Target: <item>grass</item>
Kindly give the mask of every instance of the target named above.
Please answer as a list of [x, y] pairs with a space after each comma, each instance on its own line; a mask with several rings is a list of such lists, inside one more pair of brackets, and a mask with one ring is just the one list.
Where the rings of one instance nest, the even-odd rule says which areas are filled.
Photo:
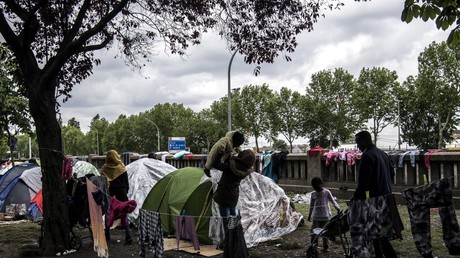
[[[403, 239], [401, 240], [394, 240], [391, 242], [393, 246], [399, 257], [405, 257], [409, 258], [414, 257], [420, 257], [419, 253], [415, 246], [411, 231], [410, 220], [408, 213], [407, 207], [403, 205], [398, 205], [398, 209], [402, 220], [403, 221], [404, 229], [402, 233]], [[449, 257], [456, 257], [449, 254], [447, 249], [444, 244], [442, 237], [442, 223], [439, 214], [437, 210], [430, 211], [431, 235], [432, 239], [431, 239], [433, 254], [434, 256], [446, 258]], [[309, 205], [296, 203], [295, 205], [296, 209], [300, 212], [306, 217], [308, 214]], [[337, 201], [343, 210], [347, 209], [345, 201], [339, 200]], [[338, 245], [334, 247], [331, 245], [332, 248], [343, 248], [337, 243], [331, 243]], [[306, 221], [307, 228], [311, 228], [311, 222]], [[457, 218], [460, 213], [460, 210], [456, 210]]]
[[[0, 235], [0, 246], [12, 244], [22, 249], [26, 246], [36, 242], [40, 232], [40, 224], [29, 222], [14, 224], [0, 224], [0, 231], [5, 233]], [[421, 257], [414, 243], [412, 236], [409, 216], [406, 206], [400, 205], [398, 209], [405, 228], [402, 233], [404, 239], [391, 241], [393, 246], [400, 258], [404, 258]], [[455, 256], [449, 255], [442, 239], [442, 225], [440, 217], [436, 209], [430, 212], [431, 220], [431, 234], [432, 238], [431, 242], [433, 247], [433, 255], [439, 257], [447, 258]], [[266, 243], [272, 246], [276, 246], [282, 250], [298, 250], [303, 253], [305, 246], [295, 241], [285, 241], [278, 239]], [[305, 226], [300, 227], [296, 230], [303, 236], [308, 235], [311, 227], [311, 222], [305, 221]], [[296, 210], [300, 212], [306, 217], [308, 213], [309, 205], [305, 204], [295, 203]], [[330, 249], [342, 250], [342, 247], [338, 241], [336, 242], [330, 241]], [[345, 201], [339, 200], [338, 202], [343, 210], [347, 209]], [[86, 229], [83, 229], [80, 235], [87, 235]], [[456, 210], [457, 215], [460, 214], [460, 210]], [[259, 254], [254, 254], [254, 258]], [[25, 257], [31, 255], [22, 255]]]

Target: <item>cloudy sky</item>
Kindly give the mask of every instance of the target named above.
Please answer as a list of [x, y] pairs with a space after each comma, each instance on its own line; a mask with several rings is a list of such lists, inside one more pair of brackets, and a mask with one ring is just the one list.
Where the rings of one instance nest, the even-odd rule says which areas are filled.
[[[409, 75], [415, 75], [417, 71], [417, 58], [420, 52], [433, 41], [440, 42], [447, 39], [448, 31], [438, 31], [433, 21], [426, 22], [415, 20], [409, 24], [401, 22], [400, 17], [404, 0], [375, 0], [357, 3], [351, 0], [344, 0], [345, 6], [338, 10], [325, 13], [326, 17], [319, 20], [313, 32], [304, 32], [298, 38], [298, 46], [295, 53], [291, 54], [292, 62], [287, 62], [280, 58], [273, 64], [262, 64], [261, 74], [257, 77], [252, 74], [254, 66], [245, 64], [241, 55], [237, 54], [232, 62], [231, 81], [232, 88], [242, 87], [249, 84], [259, 84], [267, 83], [275, 92], [282, 87], [287, 87], [304, 94], [312, 74], [321, 70], [342, 67], [357, 77], [362, 67], [383, 67], [397, 71], [401, 82]], [[227, 95], [227, 71], [231, 55], [224, 42], [217, 35], [209, 34], [204, 36], [201, 45], [190, 48], [186, 59], [162, 52], [162, 45], [159, 45], [159, 53], [151, 64], [140, 72], [130, 70], [121, 60], [113, 58], [114, 52], [101, 53], [102, 64], [94, 70], [94, 74], [80, 85], [75, 86], [70, 100], [62, 104], [61, 115], [64, 123], [74, 116], [80, 123], [82, 131], [87, 132], [92, 118], [98, 114], [113, 123], [120, 114], [131, 115], [146, 111], [159, 103], [181, 103], [197, 112], [210, 106], [212, 102]], [[397, 142], [397, 130], [388, 128], [380, 135], [380, 146], [395, 146]], [[306, 139], [299, 139], [293, 143], [306, 143]]]

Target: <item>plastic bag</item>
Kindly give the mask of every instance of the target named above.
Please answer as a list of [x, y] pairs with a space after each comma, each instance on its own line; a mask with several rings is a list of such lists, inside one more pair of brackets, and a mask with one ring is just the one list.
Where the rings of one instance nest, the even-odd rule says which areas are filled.
[[209, 237], [213, 242], [213, 244], [218, 245], [219, 245], [223, 242], [225, 237], [225, 233], [223, 225], [223, 221], [222, 217], [218, 217], [212, 216], [211, 218], [210, 216], [209, 227]]

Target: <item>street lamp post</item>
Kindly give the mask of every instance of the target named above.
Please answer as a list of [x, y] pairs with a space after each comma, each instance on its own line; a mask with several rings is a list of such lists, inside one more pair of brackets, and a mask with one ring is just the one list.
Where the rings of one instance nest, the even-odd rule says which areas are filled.
[[96, 131], [96, 135], [97, 149], [97, 155], [100, 155], [99, 146], [99, 142], [98, 131], [99, 130], [95, 129]]
[[144, 118], [151, 123], [156, 127], [157, 131], [157, 146], [159, 152], [160, 150], [160, 134], [158, 126], [151, 120], [147, 118]]
[[231, 131], [231, 78], [230, 74], [231, 72], [231, 68], [232, 62], [238, 50], [237, 48], [233, 53], [229, 62], [228, 69], [228, 131]]
[[401, 150], [401, 145], [400, 130], [400, 101], [398, 98], [397, 102], [398, 112], [398, 150]]

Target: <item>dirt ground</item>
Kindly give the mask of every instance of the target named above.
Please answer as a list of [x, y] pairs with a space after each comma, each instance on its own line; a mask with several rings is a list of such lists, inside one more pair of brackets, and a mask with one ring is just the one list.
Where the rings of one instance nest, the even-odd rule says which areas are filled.
[[[258, 258], [279, 257], [305, 257], [305, 252], [309, 244], [309, 225], [301, 226], [290, 234], [283, 236], [282, 238], [261, 243], [258, 245], [249, 249], [250, 257]], [[38, 248], [35, 236], [39, 236], [39, 229], [37, 230], [35, 226], [30, 226], [27, 230], [38, 231], [36, 235], [29, 231], [29, 239], [24, 239], [10, 242], [6, 240], [0, 239], [0, 258], [27, 257], [39, 257]], [[139, 252], [140, 248], [136, 242], [131, 245], [124, 245], [124, 231], [119, 229], [113, 229], [111, 239], [108, 244], [110, 257], [118, 257], [122, 258], [129, 257], [139, 257]], [[68, 258], [77, 257], [97, 257], [97, 253], [93, 251], [92, 242], [88, 231], [84, 229], [77, 234], [82, 238], [82, 247], [76, 252], [63, 256]], [[343, 257], [343, 249], [339, 242], [332, 242], [330, 252], [326, 253], [320, 252], [319, 257]], [[206, 257], [202, 255], [189, 253], [183, 251], [171, 250], [164, 253], [163, 257], [178, 257], [183, 258], [202, 257]], [[10, 226], [0, 225], [0, 231], [14, 235], [16, 230], [25, 230], [13, 225]], [[137, 232], [134, 227], [132, 232], [135, 242], [137, 239]], [[147, 252], [146, 257], [153, 257], [153, 254]], [[208, 257], [224, 257], [222, 254]]]

